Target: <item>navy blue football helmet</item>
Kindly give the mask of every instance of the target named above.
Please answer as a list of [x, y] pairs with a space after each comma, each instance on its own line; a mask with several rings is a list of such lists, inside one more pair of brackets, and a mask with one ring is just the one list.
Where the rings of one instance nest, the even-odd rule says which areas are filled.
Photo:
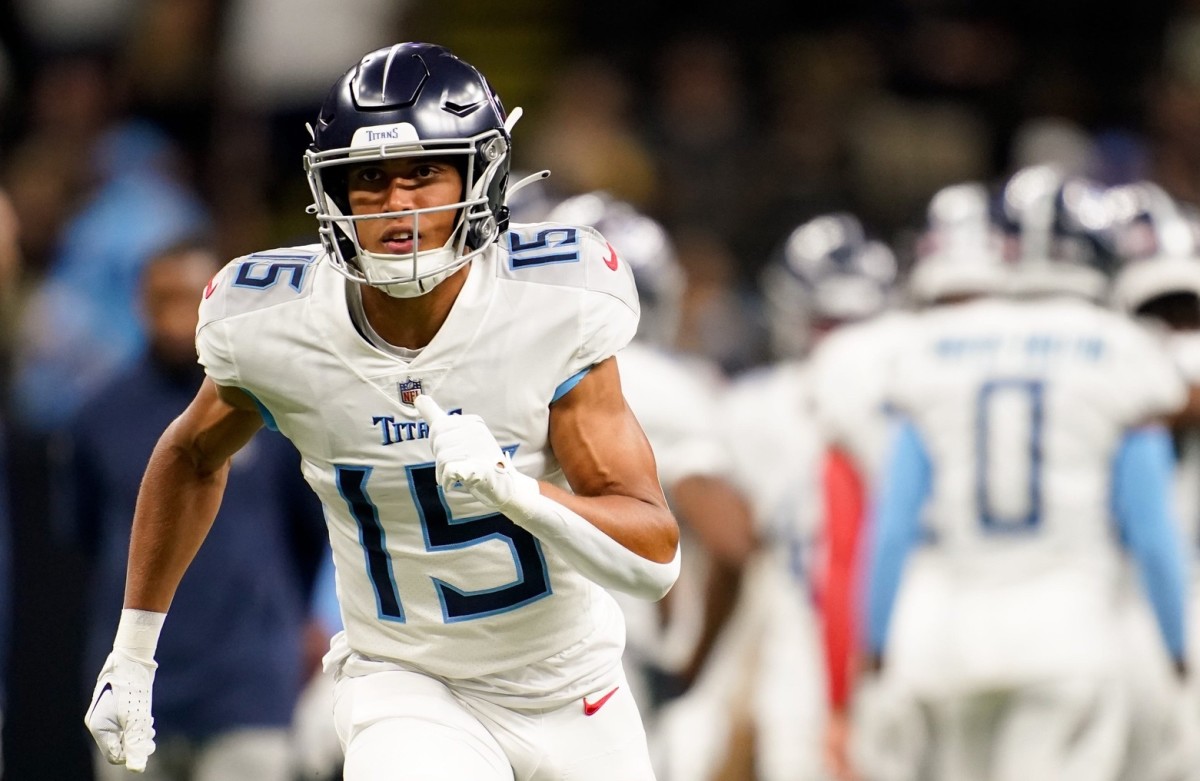
[[935, 193], [927, 207], [925, 227], [916, 244], [914, 262], [906, 285], [913, 303], [923, 306], [984, 295], [992, 295], [1008, 292], [1008, 272], [1004, 228], [993, 216], [993, 198], [985, 184], [978, 182], [964, 182], [945, 187]]
[[641, 309], [637, 339], [666, 348], [674, 345], [682, 313], [682, 302], [686, 284], [685, 272], [677, 257], [672, 240], [663, 226], [628, 203], [605, 192], [596, 191], [573, 196], [564, 200], [549, 211], [545, 221], [589, 226], [597, 229], [628, 264], [633, 273]]
[[1025, 168], [1013, 175], [1004, 186], [1002, 206], [1008, 229], [1016, 236], [1018, 248], [1016, 266], [1012, 280], [1014, 293], [1022, 295], [1067, 294], [1098, 300], [1105, 298], [1117, 261], [1114, 243], [1114, 232], [1118, 219], [1106, 188], [1084, 177], [1066, 176], [1051, 166], [1038, 165]]
[[811, 219], [793, 230], [763, 272], [761, 283], [773, 353], [780, 357], [799, 357], [808, 351], [816, 332], [868, 318], [882, 312], [892, 304], [898, 276], [898, 266], [894, 253], [886, 243], [869, 237], [858, 218], [848, 213], [830, 213]]
[[1110, 194], [1116, 211], [1122, 218], [1119, 225], [1117, 247], [1120, 263], [1111, 291], [1112, 303], [1124, 312], [1137, 313], [1152, 302], [1169, 297], [1185, 297], [1200, 302], [1200, 215], [1193, 206], [1177, 201], [1160, 186], [1149, 180], [1114, 188]]
[[[333, 85], [320, 111], [304, 161], [315, 202], [313, 210], [318, 220], [320, 239], [330, 256], [332, 265], [351, 280], [381, 287], [392, 296], [415, 296], [428, 291], [496, 240], [508, 224], [505, 202], [511, 158], [511, 128], [519, 114], [519, 108], [510, 119], [486, 78], [475, 68], [440, 46], [424, 43], [403, 43], [368, 53]], [[347, 167], [367, 162], [410, 157], [428, 157], [451, 160], [463, 175], [464, 191], [460, 201], [440, 208], [351, 216], [347, 196]], [[398, 255], [366, 252], [359, 243], [356, 226], [360, 220], [411, 217], [417, 226], [423, 212], [455, 210], [458, 216], [452, 236], [444, 247], [414, 247], [414, 252]]]

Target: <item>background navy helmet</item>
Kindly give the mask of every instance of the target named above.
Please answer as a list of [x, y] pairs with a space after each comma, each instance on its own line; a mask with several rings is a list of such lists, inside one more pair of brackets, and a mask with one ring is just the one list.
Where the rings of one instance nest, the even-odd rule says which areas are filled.
[[888, 244], [868, 236], [860, 220], [850, 213], [839, 212], [820, 215], [798, 226], [790, 233], [763, 272], [761, 283], [772, 350], [777, 357], [799, 357], [807, 352], [816, 334], [842, 324], [863, 320], [880, 313], [892, 305], [898, 277], [898, 263]]
[[1108, 189], [1085, 177], [1074, 175], [1068, 176], [1050, 166], [1037, 165], [1018, 170], [1004, 186], [1002, 208], [1007, 228], [1017, 237], [1017, 263], [1012, 278], [1013, 292], [1019, 295], [1070, 294], [1101, 301], [1107, 294], [1109, 282], [1116, 269], [1115, 231], [1118, 221]]
[[927, 206], [925, 226], [916, 243], [912, 267], [907, 280], [907, 290], [913, 303], [923, 306], [984, 295], [993, 295], [1007, 292], [1009, 281], [1004, 224], [996, 219], [994, 205], [995, 199], [984, 182], [968, 181], [946, 186], [935, 193]]
[[[480, 72], [439, 45], [406, 42], [368, 53], [332, 86], [312, 130], [313, 140], [305, 155], [305, 167], [314, 197], [320, 236], [336, 268], [352, 280], [382, 287], [391, 295], [406, 296], [423, 294], [492, 243], [507, 226], [508, 216], [504, 204], [511, 160], [510, 122], [497, 95]], [[464, 190], [459, 202], [442, 207], [351, 217], [347, 197], [347, 166], [394, 158], [422, 157], [450, 160], [463, 176]], [[419, 224], [421, 214], [452, 209], [458, 213], [455, 230], [445, 247], [415, 247], [413, 252], [399, 255], [366, 252], [359, 244], [355, 224], [364, 219], [410, 217]]]
[[1122, 218], [1119, 223], [1117, 246], [1120, 264], [1112, 285], [1111, 296], [1113, 305], [1125, 312], [1135, 314], [1188, 310], [1188, 320], [1194, 324], [1200, 320], [1200, 216], [1194, 206], [1177, 201], [1154, 181], [1141, 181], [1112, 189], [1111, 194], [1117, 212]]

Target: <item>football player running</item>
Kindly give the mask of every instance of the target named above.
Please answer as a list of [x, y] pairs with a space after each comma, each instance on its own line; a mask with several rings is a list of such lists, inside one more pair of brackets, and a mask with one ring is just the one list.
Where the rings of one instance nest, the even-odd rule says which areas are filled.
[[345, 630], [334, 637], [325, 665], [336, 672], [335, 715], [348, 781], [466, 779], [653, 779], [644, 731], [620, 665], [625, 627], [609, 588], [654, 601], [668, 592], [679, 570], [678, 529], [659, 486], [652, 450], [622, 395], [615, 355], [637, 330], [638, 304], [631, 271], [590, 227], [509, 225], [505, 206], [514, 123], [481, 73], [440, 46], [408, 42], [369, 53], [337, 80], [319, 113], [305, 161], [322, 243], [258, 253], [232, 261], [205, 290], [196, 342], [208, 376], [192, 404], [164, 433], [148, 465], [134, 517], [125, 605], [112, 652], [100, 675], [85, 721], [109, 760], [140, 771], [154, 749], [151, 706], [155, 646], [176, 588], [213, 518], [230, 458], [263, 423], [284, 433], [301, 453], [305, 478], [324, 503]]
[[883, 478], [871, 530], [866, 642], [874, 665], [899, 678], [918, 700], [930, 736], [927, 777], [946, 780], [1114, 779], [1120, 769], [1128, 716], [1118, 637], [1122, 544], [1138, 563], [1166, 648], [1182, 664], [1184, 566], [1170, 507], [1170, 441], [1160, 420], [1183, 406], [1185, 388], [1166, 355], [1142, 329], [1093, 302], [1106, 293], [1105, 253], [1095, 237], [1109, 222], [1099, 189], [1041, 167], [1022, 170], [1006, 185], [1003, 198], [1019, 229], [1020, 257], [1012, 280], [1017, 299], [987, 298], [923, 312], [897, 358], [890, 399], [902, 416]]

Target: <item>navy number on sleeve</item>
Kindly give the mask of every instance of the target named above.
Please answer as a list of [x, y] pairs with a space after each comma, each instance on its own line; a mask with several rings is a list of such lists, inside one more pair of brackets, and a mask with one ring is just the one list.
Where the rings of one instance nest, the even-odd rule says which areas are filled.
[[[410, 491], [418, 511], [427, 551], [446, 551], [477, 545], [489, 540], [499, 540], [509, 546], [517, 576], [512, 582], [488, 589], [468, 591], [440, 579], [431, 577], [440, 600], [444, 622], [450, 623], [503, 613], [531, 603], [552, 593], [546, 566], [539, 540], [501, 514], [491, 514], [470, 518], [454, 518], [436, 481], [435, 464], [429, 463], [407, 467]], [[401, 622], [405, 620], [378, 510], [365, 491], [371, 467], [337, 465], [335, 469], [337, 485], [357, 524], [366, 559], [368, 575], [374, 590], [381, 619]]]
[[297, 292], [301, 291], [305, 275], [311, 266], [314, 256], [302, 255], [252, 255], [238, 266], [233, 286], [260, 289], [270, 288], [277, 284], [282, 274], [287, 276], [289, 286]]
[[518, 269], [559, 263], [578, 262], [580, 258], [578, 230], [572, 227], [557, 227], [540, 230], [530, 238], [515, 231], [507, 233], [507, 241], [511, 269]]
[[[992, 533], [1035, 531], [1041, 523], [1042, 463], [1044, 422], [1043, 417], [1044, 384], [1041, 380], [1003, 379], [986, 382], [980, 389], [976, 412], [976, 498], [978, 515], [985, 530]], [[992, 484], [994, 480], [1013, 478], [1014, 473], [1022, 476], [1026, 486], [1024, 507], [1014, 508], [1011, 494], [1003, 494]], [[1003, 509], [998, 506], [998, 498], [1003, 495], [1008, 501]], [[1024, 442], [1015, 438], [1024, 433]]]

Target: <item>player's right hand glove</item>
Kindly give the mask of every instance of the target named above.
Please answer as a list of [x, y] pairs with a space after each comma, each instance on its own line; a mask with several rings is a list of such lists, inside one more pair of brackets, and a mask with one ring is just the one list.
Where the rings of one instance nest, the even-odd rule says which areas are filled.
[[145, 772], [148, 759], [155, 749], [153, 721], [151, 709], [153, 680], [157, 666], [153, 658], [155, 647], [165, 614], [146, 611], [125, 609], [122, 614], [113, 649], [100, 672], [84, 721], [106, 760], [113, 764], [124, 764], [131, 772]]
[[429, 424], [429, 440], [436, 462], [436, 477], [443, 490], [447, 492], [458, 486], [489, 507], [518, 520], [528, 513], [530, 503], [540, 494], [537, 481], [517, 471], [503, 451], [481, 417], [473, 414], [449, 415], [429, 395], [420, 394], [413, 403]]

